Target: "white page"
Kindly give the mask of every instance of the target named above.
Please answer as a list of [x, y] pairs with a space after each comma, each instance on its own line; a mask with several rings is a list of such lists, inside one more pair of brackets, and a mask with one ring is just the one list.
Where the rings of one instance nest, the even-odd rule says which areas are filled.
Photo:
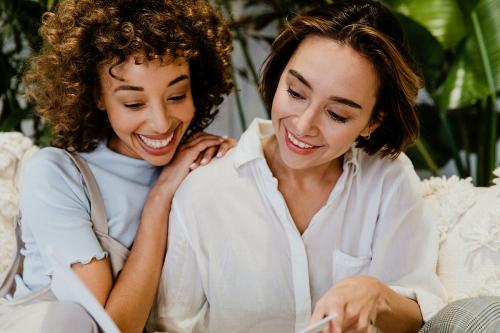
[[56, 297], [61, 301], [69, 301], [77, 303], [84, 307], [90, 315], [91, 315], [103, 332], [108, 333], [120, 333], [120, 331], [114, 322], [101, 305], [78, 277], [71, 269], [68, 265], [65, 265], [63, 259], [50, 248], [48, 248], [48, 255], [53, 267], [53, 273], [51, 285], [51, 288]]

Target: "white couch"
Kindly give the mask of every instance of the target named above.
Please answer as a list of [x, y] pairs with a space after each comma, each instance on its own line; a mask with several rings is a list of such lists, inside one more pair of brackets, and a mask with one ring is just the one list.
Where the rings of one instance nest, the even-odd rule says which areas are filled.
[[18, 201], [20, 170], [22, 170], [22, 165], [28, 156], [39, 148], [33, 145], [31, 140], [19, 133], [15, 132], [0, 132], [0, 281], [3, 276], [13, 254], [15, 244], [13, 230], [18, 209]]
[[[500, 167], [495, 172], [495, 185], [488, 188], [474, 187], [470, 179], [448, 178], [433, 178], [422, 181], [422, 194], [440, 232], [440, 249], [438, 267], [438, 273], [451, 301], [469, 297], [487, 295], [500, 296]], [[13, 228], [17, 212], [19, 176], [24, 160], [39, 148], [32, 145], [31, 141], [19, 133], [0, 133], [0, 277], [4, 273], [14, 247]]]

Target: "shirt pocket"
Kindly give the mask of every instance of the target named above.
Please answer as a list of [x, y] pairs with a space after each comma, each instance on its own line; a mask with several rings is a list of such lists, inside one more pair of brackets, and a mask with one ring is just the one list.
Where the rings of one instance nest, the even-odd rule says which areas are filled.
[[372, 257], [371, 256], [352, 256], [338, 249], [334, 249], [333, 253], [332, 262], [332, 279], [334, 284], [341, 280], [351, 276], [362, 275], [367, 274]]

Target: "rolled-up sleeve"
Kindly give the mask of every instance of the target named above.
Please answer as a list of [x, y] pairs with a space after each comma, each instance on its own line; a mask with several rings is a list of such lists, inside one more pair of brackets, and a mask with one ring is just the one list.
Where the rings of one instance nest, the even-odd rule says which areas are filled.
[[[40, 260], [47, 275], [51, 273], [52, 269], [47, 256], [47, 248], [50, 247], [62, 257], [68, 264], [77, 263], [87, 263], [94, 258], [101, 259], [106, 255], [101, 246], [93, 230], [90, 218], [90, 205], [82, 177], [70, 159], [62, 150], [53, 148], [45, 148], [34, 154], [28, 161], [23, 172], [20, 197], [20, 208], [23, 237], [26, 247], [23, 251], [27, 258], [25, 262], [25, 269], [37, 264], [33, 261]], [[29, 270], [24, 272], [29, 275]]]
[[406, 170], [385, 192], [386, 194], [382, 204], [373, 243], [373, 253], [370, 274], [377, 277], [386, 283], [395, 291], [403, 296], [416, 300], [420, 307], [424, 321], [428, 320], [445, 305], [445, 292], [436, 273], [436, 267], [438, 255], [438, 234], [426, 211], [419, 190], [420, 182], [413, 170]]

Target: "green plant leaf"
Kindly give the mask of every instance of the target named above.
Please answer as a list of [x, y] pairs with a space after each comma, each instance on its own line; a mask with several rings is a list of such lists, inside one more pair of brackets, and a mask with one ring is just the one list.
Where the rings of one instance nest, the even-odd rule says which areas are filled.
[[[420, 141], [427, 149], [434, 163], [440, 168], [444, 166], [450, 159], [452, 155], [452, 150], [448, 140], [443, 129], [436, 110], [435, 107], [425, 104], [423, 104], [418, 106], [419, 117], [421, 122]], [[413, 146], [406, 151], [417, 169], [431, 169], [423, 157], [417, 146]]]
[[51, 11], [54, 6], [54, 0], [47, 0], [47, 4], [46, 7], [48, 11]]
[[479, 52], [477, 46], [476, 40], [471, 36], [466, 40], [465, 44], [458, 51], [449, 71], [443, 86], [441, 94], [437, 98], [440, 111], [445, 112], [452, 109], [456, 109], [470, 105], [475, 103], [478, 99], [482, 99], [488, 95], [488, 88], [483, 69]]
[[[464, 46], [457, 53], [446, 80], [438, 100], [439, 107], [442, 111], [464, 107], [472, 104], [479, 100], [483, 100], [489, 94], [487, 76], [485, 70], [485, 65], [482, 60], [477, 38], [472, 31], [470, 35], [467, 39]], [[500, 91], [500, 8], [498, 8], [498, 0], [480, 0], [475, 10], [478, 20], [482, 40], [483, 38], [486, 53], [488, 60], [488, 71], [492, 74], [494, 83], [493, 84], [496, 91]]]
[[432, 33], [445, 49], [451, 49], [458, 45], [467, 32], [465, 21], [459, 5], [456, 0], [396, 0], [392, 2], [395, 10], [414, 19], [425, 27]]
[[479, 1], [480, 0], [457, 0], [458, 3], [462, 11], [462, 13], [469, 13], [472, 11]]
[[489, 69], [493, 75], [493, 85], [497, 91], [500, 91], [500, 2], [497, 0], [480, 0], [475, 10], [477, 16], [480, 30], [483, 39], [490, 68]]
[[445, 67], [445, 54], [443, 49], [435, 37], [424, 27], [409, 17], [397, 13], [398, 17], [408, 38], [412, 54], [421, 69], [425, 79], [425, 85], [429, 91], [433, 91], [439, 83], [438, 81]]
[[26, 111], [20, 108], [19, 104], [16, 98], [12, 96], [11, 92], [7, 92], [3, 101], [3, 108], [0, 121], [0, 132], [11, 131], [19, 131], [21, 121], [27, 117]]

